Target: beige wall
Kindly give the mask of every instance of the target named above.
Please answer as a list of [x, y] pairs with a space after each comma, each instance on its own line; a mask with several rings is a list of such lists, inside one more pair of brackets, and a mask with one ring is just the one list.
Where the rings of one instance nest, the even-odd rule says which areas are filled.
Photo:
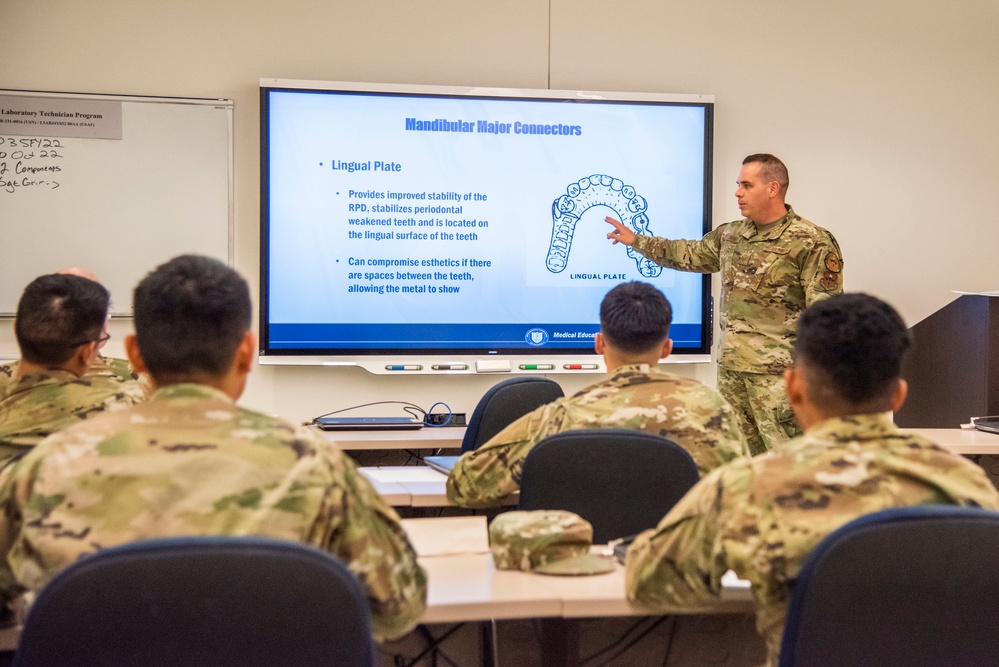
[[[742, 5], [716, 0], [502, 0], [490, 3], [473, 0], [286, 0], [280, 3], [237, 0], [150, 2], [0, 0], [0, 88], [172, 96], [221, 97], [234, 99], [236, 265], [257, 287], [259, 172], [258, 80], [262, 77], [508, 87], [706, 93], [716, 96], [714, 218], [719, 222], [739, 217], [731, 195], [742, 156], [764, 150], [781, 155], [791, 170], [789, 200], [799, 213], [836, 233], [845, 255], [847, 289], [872, 292], [894, 303], [912, 323], [952, 300], [951, 290], [999, 290], [999, 270], [988, 254], [999, 245], [999, 225], [986, 224], [999, 184], [999, 39], [999, 2], [991, 0], [808, 3], [797, 0], [764, 0]], [[391, 399], [429, 405], [439, 399], [466, 413], [496, 377], [386, 378], [358, 370], [259, 367], [254, 374], [243, 403], [298, 419], [365, 401]], [[8, 323], [0, 323], [0, 357], [15, 351]], [[683, 367], [680, 372], [713, 382], [712, 366]], [[571, 391], [593, 378], [555, 376]], [[129, 329], [127, 323], [115, 323], [116, 340]], [[0, 220], [0, 249], [5, 228], [17, 221]]]

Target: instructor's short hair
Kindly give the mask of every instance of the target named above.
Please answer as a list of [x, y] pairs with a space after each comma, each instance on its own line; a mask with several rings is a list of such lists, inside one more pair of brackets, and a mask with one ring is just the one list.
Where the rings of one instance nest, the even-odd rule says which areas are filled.
[[97, 282], [74, 275], [58, 274], [46, 274], [35, 279], [26, 287], [18, 303], [15, 322], [15, 334], [23, 360], [40, 365], [61, 365], [72, 357], [79, 345], [99, 340], [106, 322], [111, 297], [107, 289]]
[[889, 400], [901, 375], [901, 369], [905, 354], [912, 344], [911, 335], [900, 315], [888, 304], [875, 297], [862, 293], [844, 293], [821, 300], [806, 308], [800, 317], [794, 351], [796, 363], [800, 361], [805, 367], [805, 373], [816, 372], [823, 387], [832, 399], [858, 405]]
[[154, 379], [173, 378], [204, 374], [220, 376], [230, 369], [238, 347], [251, 325], [251, 302], [247, 283], [235, 270], [215, 259], [194, 255], [182, 255], [162, 264], [147, 275], [134, 290], [134, 321], [137, 342], [142, 359]]
[[743, 161], [743, 165], [753, 163], [757, 163], [761, 164], [760, 176], [764, 183], [775, 181], [779, 184], [781, 195], [786, 194], [789, 184], [789, 178], [788, 171], [784, 163], [774, 155], [766, 153], [760, 153], [747, 156]]
[[644, 353], [661, 344], [668, 338], [672, 317], [671, 305], [665, 295], [655, 287], [647, 283], [634, 281], [618, 285], [609, 291], [602, 301], [600, 308], [600, 322], [601, 332], [605, 339], [616, 348], [628, 353]]

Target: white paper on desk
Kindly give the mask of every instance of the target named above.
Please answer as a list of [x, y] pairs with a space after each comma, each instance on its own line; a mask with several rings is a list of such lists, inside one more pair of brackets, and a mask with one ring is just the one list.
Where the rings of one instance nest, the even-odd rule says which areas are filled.
[[402, 519], [401, 523], [419, 557], [464, 554], [488, 553], [489, 549], [486, 516], [459, 516], [428, 518]]
[[441, 482], [446, 480], [446, 476], [439, 472], [427, 466], [402, 466], [398, 467], [363, 468], [362, 472], [367, 476], [380, 482], [391, 483], [422, 482]]

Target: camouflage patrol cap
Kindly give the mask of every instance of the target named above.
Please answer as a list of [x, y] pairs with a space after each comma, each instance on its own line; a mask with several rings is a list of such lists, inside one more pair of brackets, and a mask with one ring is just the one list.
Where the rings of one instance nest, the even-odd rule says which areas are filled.
[[497, 569], [517, 569], [544, 574], [571, 575], [598, 574], [612, 571], [615, 565], [609, 560], [589, 553], [593, 532], [591, 524], [574, 513], [560, 510], [537, 510], [533, 511], [514, 511], [502, 513], [493, 520], [489, 530], [491, 552]]

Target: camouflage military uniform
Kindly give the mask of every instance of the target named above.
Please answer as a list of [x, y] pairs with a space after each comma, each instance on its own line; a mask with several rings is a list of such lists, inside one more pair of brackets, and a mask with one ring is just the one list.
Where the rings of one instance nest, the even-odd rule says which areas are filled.
[[376, 493], [347, 456], [321, 438], [278, 419], [236, 407], [224, 393], [202, 385], [181, 384], [164, 387], [148, 401], [128, 410], [106, 413], [53, 435], [15, 464], [0, 485], [0, 531], [1, 581], [13, 578], [29, 591], [37, 591], [61, 569], [99, 548], [142, 539], [183, 535], [257, 535], [311, 544], [328, 550], [342, 559], [366, 587], [376, 638], [394, 638], [412, 629], [425, 606], [426, 577], [394, 511]]
[[34, 446], [50, 434], [104, 411], [124, 408], [144, 400], [145, 396], [138, 382], [126, 381], [101, 373], [89, 373], [80, 378], [68, 371], [53, 370], [42, 373], [31, 373], [11, 382], [0, 400], [0, 464]]
[[16, 362], [11, 362], [13, 363], [0, 364], [0, 397], [2, 397], [6, 391], [7, 387], [13, 382], [13, 373], [16, 366]]
[[[125, 359], [98, 355], [85, 375], [105, 376], [115, 378], [122, 382], [138, 380], [139, 376], [132, 368], [129, 361]], [[17, 365], [17, 361], [0, 365], [0, 389], [12, 381], [12, 377]]]
[[883, 509], [924, 504], [957, 504], [999, 509], [999, 493], [978, 466], [916, 435], [901, 433], [884, 414], [825, 420], [802, 437], [765, 456], [741, 460], [719, 468], [700, 481], [664, 518], [657, 528], [642, 533], [628, 550], [626, 584], [629, 598], [651, 606], [668, 605], [700, 606], [718, 600], [721, 576], [730, 569], [751, 582], [757, 609], [757, 628], [767, 641], [770, 662], [776, 666], [791, 582], [797, 576], [807, 555], [826, 535], [855, 517]]
[[[800, 433], [787, 402], [780, 375], [790, 365], [797, 318], [806, 306], [820, 299], [843, 291], [841, 250], [831, 233], [798, 216], [789, 206], [785, 218], [759, 227], [748, 218], [721, 225], [699, 240], [673, 240], [639, 235], [631, 248], [658, 264], [672, 269], [704, 273], [721, 272], [719, 390], [739, 414], [751, 451], [759, 454], [781, 441]], [[758, 430], [754, 424], [769, 421]]]
[[[146, 376], [135, 373], [127, 359], [98, 356], [83, 377], [88, 379], [92, 377], [104, 377], [130, 383], [138, 380], [144, 392], [147, 396], [153, 393]], [[4, 395], [8, 387], [14, 382], [13, 375], [18, 362], [0, 364], [0, 398]]]
[[99, 356], [92, 364], [84, 377], [95, 376], [102, 376], [116, 379], [121, 382], [129, 382], [139, 380], [139, 375], [135, 373], [127, 359]]
[[718, 393], [699, 382], [664, 372], [645, 364], [622, 366], [607, 379], [584, 389], [570, 397], [560, 398], [518, 419], [476, 450], [463, 454], [447, 479], [447, 493], [452, 502], [465, 507], [486, 507], [494, 505], [518, 489], [524, 460], [530, 450], [545, 437], [565, 431], [579, 429], [625, 428], [645, 431], [670, 438], [688, 451], [703, 473], [725, 462], [746, 454], [747, 450], [732, 409]]

